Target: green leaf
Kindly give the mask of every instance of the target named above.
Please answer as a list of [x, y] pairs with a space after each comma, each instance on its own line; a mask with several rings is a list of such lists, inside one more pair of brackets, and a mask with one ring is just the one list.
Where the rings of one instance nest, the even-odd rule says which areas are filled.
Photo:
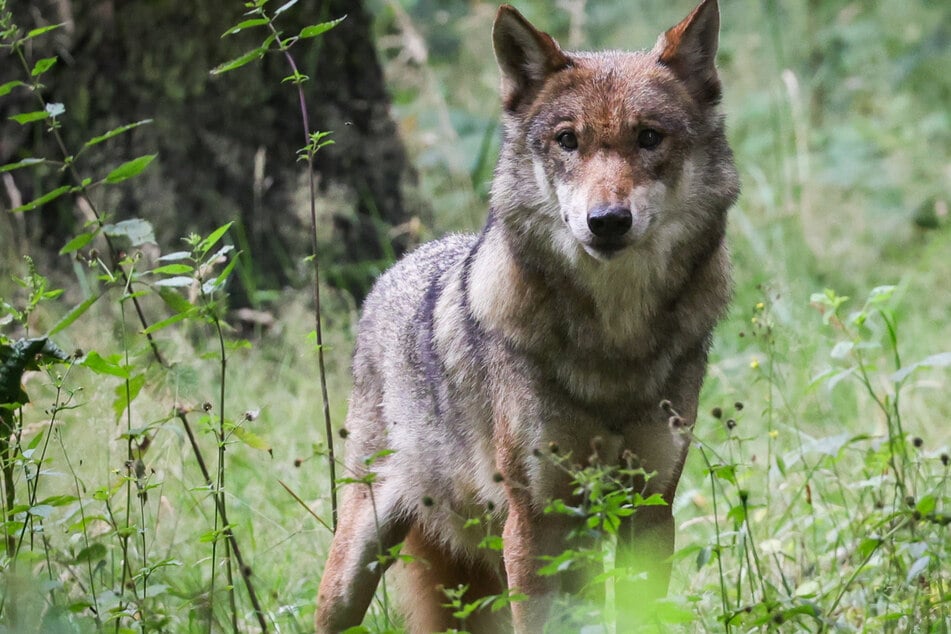
[[28, 86], [24, 82], [17, 80], [13, 80], [0, 85], [0, 97], [4, 96], [10, 93], [13, 88], [21, 86]]
[[725, 480], [735, 485], [737, 484], [735, 473], [735, 465], [729, 465], [717, 464], [719, 465], [714, 465], [710, 468], [710, 472], [717, 477], [723, 480]]
[[25, 211], [30, 211], [36, 209], [49, 202], [71, 191], [72, 187], [68, 185], [64, 185], [49, 192], [30, 202], [15, 208], [10, 211], [13, 213], [17, 213]]
[[124, 163], [116, 168], [106, 176], [105, 181], [112, 184], [122, 182], [139, 174], [157, 157], [155, 153], [150, 155], [145, 155]]
[[235, 426], [232, 430], [232, 432], [241, 442], [250, 447], [257, 450], [265, 451], [269, 453], [272, 451], [270, 444], [266, 440], [254, 433], [241, 426]]
[[34, 111], [11, 116], [10, 119], [22, 125], [32, 122], [46, 119], [48, 115], [47, 110], [37, 110], [39, 111]]
[[47, 159], [37, 158], [27, 158], [20, 161], [0, 166], [0, 173], [33, 166], [45, 164]]
[[83, 149], [96, 145], [140, 126], [152, 123], [153, 119], [145, 119], [136, 122], [120, 126], [109, 131], [101, 135], [92, 138], [84, 144]]
[[177, 261], [190, 258], [192, 254], [188, 251], [178, 251], [176, 252], [170, 253], [162, 256], [158, 258], [158, 261]]
[[104, 559], [107, 553], [106, 547], [100, 543], [93, 543], [81, 550], [72, 561], [73, 564], [79, 564], [98, 561]]
[[484, 537], [477, 547], [500, 552], [503, 550], [503, 538], [500, 536], [491, 534]]
[[175, 275], [192, 273], [195, 269], [191, 265], [183, 264], [168, 264], [156, 268], [149, 272], [153, 274]]
[[655, 493], [644, 499], [639, 492], [635, 492], [634, 501], [634, 507], [649, 506], [667, 506], [668, 504], [662, 495], [658, 493]]
[[212, 75], [219, 75], [234, 70], [259, 59], [266, 53], [266, 47], [260, 47], [245, 53], [237, 58], [233, 59], [218, 66], [210, 71]]
[[268, 20], [265, 18], [254, 18], [252, 19], [245, 20], [232, 27], [222, 34], [222, 38], [227, 36], [236, 34], [245, 29], [267, 24]]
[[238, 260], [237, 256], [230, 260], [214, 281], [206, 282], [203, 286], [203, 290], [207, 293], [213, 292], [223, 286], [234, 268]]
[[711, 546], [706, 546], [699, 549], [696, 559], [696, 564], [697, 570], [702, 569], [705, 565], [711, 561], [714, 551]]
[[219, 241], [232, 225], [233, 221], [221, 226], [216, 229], [200, 242], [197, 248], [201, 253], [206, 253]]
[[62, 331], [73, 323], [89, 309], [102, 295], [98, 294], [89, 297], [69, 311], [66, 315], [57, 322], [49, 332], [47, 336], [52, 336]]
[[40, 501], [40, 504], [51, 505], [49, 506], [58, 507], [65, 506], [79, 500], [75, 495], [63, 494], [48, 497]]
[[81, 233], [76, 236], [60, 249], [59, 255], [63, 255], [77, 251], [87, 245], [95, 236], [97, 232], [88, 232], [84, 233]]
[[345, 20], [347, 16], [345, 15], [340, 18], [334, 20], [305, 27], [301, 30], [298, 36], [301, 39], [316, 37], [330, 30]]
[[126, 382], [121, 383], [115, 387], [116, 398], [113, 402], [113, 411], [115, 412], [117, 421], [121, 418], [126, 409], [139, 394], [145, 383], [145, 374], [137, 374], [131, 378]]
[[936, 498], [932, 495], [926, 495], [919, 500], [916, 506], [916, 510], [923, 516], [927, 516], [935, 512], [937, 504]]
[[179, 293], [171, 288], [166, 287], [159, 289], [159, 295], [168, 306], [177, 313], [183, 313], [191, 310], [195, 307], [190, 302]]
[[727, 516], [728, 519], [732, 519], [737, 524], [743, 523], [746, 519], [747, 515], [747, 508], [741, 505], [738, 505], [733, 507], [728, 511]]
[[898, 287], [891, 285], [874, 287], [870, 292], [867, 300], [870, 305], [884, 304], [889, 302]]
[[151, 334], [181, 321], [189, 317], [189, 312], [181, 312], [155, 323], [146, 328], [142, 332], [142, 334]]
[[901, 382], [914, 372], [922, 368], [935, 368], [951, 366], [951, 352], [942, 352], [930, 356], [909, 366], [903, 368], [892, 374], [891, 380], [897, 383]]
[[909, 569], [906, 578], [906, 583], [910, 584], [918, 580], [918, 577], [927, 570], [931, 559], [929, 555], [925, 555], [916, 560]]
[[135, 218], [121, 221], [115, 224], [107, 225], [103, 227], [103, 232], [111, 238], [118, 238], [127, 242], [128, 246], [135, 247], [140, 246], [144, 244], [156, 242], [153, 228], [150, 222], [143, 219]]
[[20, 42], [22, 43], [45, 34], [61, 27], [65, 25], [65, 23], [59, 23], [36, 28], [29, 31], [25, 37]]
[[38, 60], [31, 71], [31, 76], [37, 77], [50, 69], [58, 61], [56, 57], [50, 57]]
[[294, 6], [299, 0], [289, 0], [277, 9], [274, 13], [275, 17], [279, 15]]
[[189, 287], [194, 283], [194, 278], [185, 276], [176, 276], [174, 277], [166, 278], [156, 281], [155, 285], [162, 287], [173, 288], [180, 288]]
[[877, 537], [869, 537], [862, 540], [857, 548], [857, 552], [862, 559], [866, 559], [874, 553], [882, 543], [884, 543], [882, 539]]
[[97, 374], [115, 376], [124, 379], [130, 379], [130, 373], [128, 368], [117, 363], [118, 355], [113, 355], [108, 359], [104, 358], [97, 351], [92, 351], [87, 354], [79, 364], [86, 367]]
[[52, 506], [45, 504], [39, 504], [29, 508], [27, 512], [31, 515], [45, 519], [48, 519], [54, 510]]

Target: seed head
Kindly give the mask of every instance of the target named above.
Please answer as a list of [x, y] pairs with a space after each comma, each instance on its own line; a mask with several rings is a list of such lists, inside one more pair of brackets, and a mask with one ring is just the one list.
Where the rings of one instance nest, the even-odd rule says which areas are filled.
[[951, 459], [949, 459], [949, 455], [947, 453], [943, 453], [940, 455], [940, 459], [943, 465], [947, 467], [949, 465], [949, 461], [951, 461]]
[[209, 412], [212, 410], [213, 406], [210, 402], [207, 401], [202, 404], [202, 408], [204, 412]]
[[342, 439], [346, 439], [349, 435], [349, 431], [345, 428], [344, 429], [343, 427], [338, 430], [338, 434]]
[[497, 472], [495, 472], [492, 477], [493, 481], [497, 483], [500, 483], [504, 481], [504, 478], [501, 473]]
[[711, 410], [711, 414], [714, 418], [719, 419], [721, 419], [723, 414], [723, 410], [719, 407], [715, 407]]
[[734, 403], [734, 407], [737, 411], [741, 411], [744, 409], [744, 405], [742, 402], [738, 401]]
[[914, 437], [912, 441], [913, 446], [916, 448], [921, 448], [923, 445], [923, 439], [920, 437]]
[[422, 499], [422, 504], [426, 507], [431, 507], [435, 504], [434, 503], [433, 499], [429, 496], [424, 496]]
[[732, 431], [737, 425], [737, 423], [735, 419], [731, 418], [726, 421], [726, 425], [727, 429]]

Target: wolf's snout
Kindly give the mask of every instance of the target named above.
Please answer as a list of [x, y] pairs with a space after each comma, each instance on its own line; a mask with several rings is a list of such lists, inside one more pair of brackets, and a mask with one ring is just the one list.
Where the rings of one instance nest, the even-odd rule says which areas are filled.
[[631, 210], [626, 206], [604, 204], [595, 207], [589, 211], [587, 219], [588, 227], [594, 236], [607, 239], [620, 238], [631, 228], [633, 220]]

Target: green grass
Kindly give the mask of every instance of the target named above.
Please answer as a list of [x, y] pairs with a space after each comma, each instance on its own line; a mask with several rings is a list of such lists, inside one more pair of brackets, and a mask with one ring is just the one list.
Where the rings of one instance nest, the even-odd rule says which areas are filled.
[[[947, 216], [951, 136], [948, 11], [938, 3], [762, 2], [722, 6], [721, 65], [727, 120], [745, 191], [732, 213], [729, 235], [738, 286], [732, 311], [718, 330], [691, 453], [675, 505], [679, 545], [668, 607], [643, 626], [649, 631], [844, 631], [947, 632], [951, 627], [948, 468], [951, 370], [922, 367], [902, 382], [895, 406], [896, 341], [901, 368], [951, 348], [951, 236]], [[62, 349], [116, 355], [145, 380], [145, 387], [121, 418], [113, 409], [126, 381], [70, 362], [25, 375], [31, 403], [15, 412], [21, 451], [14, 459], [17, 502], [33, 509], [16, 564], [4, 558], [2, 626], [8, 631], [207, 630], [210, 613], [217, 629], [232, 629], [221, 551], [211, 591], [214, 506], [174, 409], [188, 407], [207, 461], [215, 463], [214, 417], [219, 414], [220, 367], [214, 330], [206, 320], [187, 320], [156, 335], [172, 370], [161, 369], [151, 355], [129, 303], [115, 289], [54, 339]], [[261, 439], [230, 437], [225, 450], [228, 513], [274, 631], [311, 631], [315, 593], [331, 534], [310, 513], [331, 521], [311, 315], [299, 292], [286, 292], [271, 306], [278, 324], [228, 353], [224, 416]], [[398, 119], [421, 178], [415, 198], [426, 202], [425, 235], [480, 226], [497, 143], [496, 74], [488, 38], [495, 5], [479, 1], [448, 11], [426, 2], [377, 3], [378, 24]], [[683, 17], [691, 2], [589, 3], [580, 45], [627, 48], [651, 45], [659, 29]], [[345, 412], [354, 311], [348, 300], [327, 289], [327, 351], [333, 420], [340, 426]], [[165, 561], [136, 591], [153, 593], [139, 603], [139, 613], [97, 623], [87, 605], [120, 606], [124, 526], [133, 525], [127, 547], [133, 571]], [[0, 321], [0, 334], [10, 339], [46, 333], [81, 296], [75, 288], [43, 303], [24, 322]], [[566, 41], [573, 26], [567, 13], [537, 1], [522, 4], [528, 17]], [[19, 257], [5, 256], [0, 298], [22, 309], [29, 293], [10, 281], [28, 270]], [[129, 480], [127, 430], [148, 430], [148, 450], [132, 452], [145, 471]], [[811, 296], [828, 288], [853, 298], [826, 321]], [[407, 24], [413, 27], [427, 53], [426, 64], [407, 63]], [[251, 631], [257, 622], [236, 580], [238, 629]], [[896, 285], [892, 296], [853, 320], [874, 287]], [[151, 296], [141, 300], [152, 323], [169, 316], [166, 304]], [[384, 631], [380, 601], [366, 621], [372, 631]], [[95, 269], [77, 267], [85, 287], [95, 287]], [[9, 529], [30, 518], [19, 511]], [[38, 483], [34, 504], [24, 497]], [[896, 414], [905, 436], [895, 435]], [[159, 245], [167, 253], [183, 245]]]

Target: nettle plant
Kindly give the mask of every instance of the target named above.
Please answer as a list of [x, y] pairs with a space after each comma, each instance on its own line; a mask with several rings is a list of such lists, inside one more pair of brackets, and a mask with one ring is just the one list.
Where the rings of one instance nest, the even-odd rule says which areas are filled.
[[[60, 131], [67, 118], [67, 105], [49, 101], [43, 80], [59, 59], [29, 60], [30, 43], [64, 25], [50, 25], [25, 32], [16, 25], [5, 0], [0, 0], [0, 50], [22, 68], [22, 78], [0, 85], [0, 98], [17, 91], [32, 97], [36, 108], [10, 117], [21, 126], [41, 126], [59, 152], [58, 156], [29, 156], [0, 167], [0, 173], [35, 169], [38, 181], [53, 173], [70, 181], [10, 210], [10, 214], [28, 213], [64, 196], [73, 196], [93, 217], [59, 252], [85, 265], [88, 298], [68, 309], [60, 306], [63, 290], [55, 289], [26, 257], [27, 274], [13, 281], [22, 288], [17, 297], [0, 298], [0, 470], [3, 476], [0, 624], [17, 631], [65, 622], [118, 631], [176, 630], [188, 624], [208, 630], [224, 627], [243, 632], [253, 624], [268, 632], [280, 611], [264, 610], [238, 539], [236, 525], [229, 521], [225, 492], [225, 448], [235, 442], [269, 452], [269, 444], [251, 429], [257, 412], [232, 415], [227, 389], [229, 355], [251, 343], [227, 337], [227, 284], [240, 255], [226, 241], [231, 222], [205, 235], [192, 234], [183, 240], [185, 248], [149, 261], [140, 248], [156, 241], [150, 222], [140, 218], [118, 220], [97, 205], [97, 190], [129, 181], [148, 168], [157, 156], [149, 153], [121, 163], [101, 177], [84, 174], [84, 156], [108, 149], [108, 141], [151, 122], [146, 120], [125, 124], [89, 139], [77, 149], [68, 148]], [[194, 541], [208, 544], [207, 575], [190, 591], [187, 566], [166, 552], [156, 531], [161, 496], [148, 493], [164, 485], [143, 458], [157, 436], [173, 430], [184, 437], [203, 480], [193, 489], [212, 506], [210, 524]], [[298, 88], [305, 145], [298, 156], [311, 174], [312, 227], [315, 233], [313, 155], [330, 142], [326, 133], [310, 131], [302, 85], [309, 79], [298, 70], [289, 48], [332, 29], [340, 20], [313, 25], [294, 35], [282, 35], [273, 19], [296, 4], [291, 0], [269, 14], [266, 0], [243, 3], [248, 15], [222, 37], [256, 27], [268, 31], [261, 46], [210, 71], [216, 74], [232, 71], [273, 51], [285, 57], [293, 72], [285, 80]], [[114, 384], [111, 414], [119, 423], [124, 456], [103, 487], [85, 481], [77, 467], [84, 459], [65, 441], [62, 429], [78, 416], [97, 418], [77, 386], [77, 373], [96, 384]], [[200, 404], [183, 402], [166, 388], [177, 370], [155, 335], [169, 328], [186, 328], [185, 334], [214, 341], [213, 352], [201, 357], [217, 368], [217, 393]], [[117, 350], [79, 350], [66, 354], [53, 340], [73, 328], [102, 297], [111, 297], [117, 309]], [[39, 372], [53, 398], [39, 422], [29, 422], [24, 414], [30, 399], [22, 384], [29, 372]], [[315, 234], [313, 245], [316, 338], [328, 430], [330, 425], [323, 365]], [[31, 332], [32, 316], [43, 302], [63, 317], [42, 336]], [[145, 393], [165, 405], [161, 413], [139, 411]], [[153, 323], [146, 315], [159, 307], [166, 315]], [[52, 463], [50, 444], [57, 443], [61, 462]], [[244, 587], [248, 608], [240, 606], [237, 590]], [[101, 443], [111, 443], [113, 432], [103, 428]], [[206, 459], [210, 437], [214, 462]]]
[[[859, 309], [848, 312], [849, 300], [829, 290], [812, 295], [811, 304], [821, 313], [824, 332], [828, 339], [828, 367], [801, 389], [791, 387], [795, 373], [767, 302], [758, 302], [751, 315], [752, 335], [766, 359], [753, 358], [751, 368], [758, 378], [749, 389], [749, 400], [764, 405], [759, 414], [740, 403], [712, 409], [711, 416], [722, 428], [695, 440], [708, 477], [713, 533], [709, 544], [690, 544], [674, 555], [679, 559], [693, 559], [698, 572], [715, 565], [712, 585], [694, 589], [685, 597], [708, 628], [739, 632], [787, 625], [795, 631], [945, 631], [951, 623], [950, 576], [945, 563], [951, 555], [947, 451], [926, 449], [924, 440], [912, 434], [902, 402], [911, 379], [920, 370], [951, 365], [951, 353], [938, 353], [910, 365], [902, 362], [895, 287], [874, 288]], [[825, 401], [826, 424], [808, 425], [802, 421], [803, 401]], [[816, 435], [815, 427], [835, 430], [831, 435]], [[710, 589], [718, 595], [715, 603], [708, 601]], [[866, 422], [855, 432], [859, 419]]]

